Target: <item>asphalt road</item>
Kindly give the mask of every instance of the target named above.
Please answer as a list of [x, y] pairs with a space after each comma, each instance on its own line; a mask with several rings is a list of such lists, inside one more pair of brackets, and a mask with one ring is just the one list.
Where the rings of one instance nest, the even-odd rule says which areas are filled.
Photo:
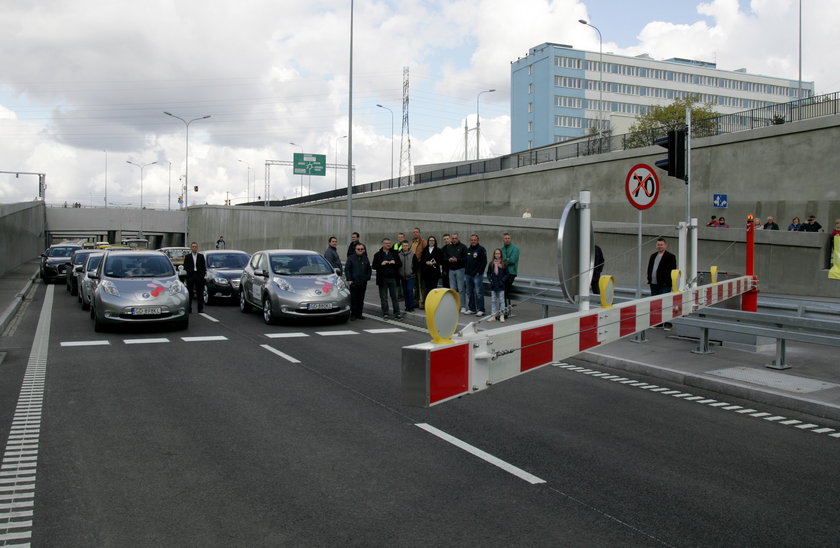
[[[371, 318], [351, 323], [265, 326], [259, 314], [242, 315], [236, 306], [208, 306], [205, 316], [193, 315], [189, 330], [133, 329], [94, 334], [92, 322], [61, 286], [51, 286], [53, 296], [31, 533], [33, 546], [723, 546], [836, 546], [840, 520], [839, 443], [836, 439], [553, 366], [546, 367], [477, 394], [425, 410], [400, 404], [401, 347], [429, 339], [421, 332]], [[6, 442], [46, 292], [42, 285], [12, 333], [0, 340], [0, 434]], [[495, 463], [470, 453], [457, 442], [485, 452]], [[752, 405], [770, 414], [775, 409]]]

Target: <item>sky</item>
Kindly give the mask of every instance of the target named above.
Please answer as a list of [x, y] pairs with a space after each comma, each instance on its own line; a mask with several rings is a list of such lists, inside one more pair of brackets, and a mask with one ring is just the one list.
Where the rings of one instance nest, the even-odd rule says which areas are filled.
[[[163, 113], [169, 112], [191, 122], [189, 128], [189, 169], [190, 203], [222, 204], [228, 198], [235, 204], [264, 197], [266, 160], [292, 161], [294, 152], [326, 155], [328, 163], [346, 164], [348, 158], [350, 6], [349, 0], [269, 1], [149, 0], [145, 2], [82, 0], [0, 0], [0, 171], [47, 173], [47, 204], [135, 207], [143, 206], [158, 209], [176, 208], [186, 164], [185, 123]], [[480, 157], [510, 153], [510, 63], [541, 43], [554, 42], [598, 52], [598, 32], [577, 21], [585, 18], [602, 32], [603, 51], [626, 55], [648, 54], [657, 59], [679, 57], [715, 62], [719, 68], [795, 79], [799, 77], [799, 0], [516, 0], [355, 0], [353, 12], [353, 68], [352, 151], [356, 185], [407, 174], [408, 162], [399, 160], [409, 141], [403, 138], [403, 71], [408, 66], [410, 157], [412, 166], [465, 159], [465, 124], [469, 127], [466, 156], [476, 156], [476, 109], [480, 110]], [[840, 1], [802, 0], [802, 79], [815, 82], [817, 94], [840, 91], [840, 59], [831, 54], [840, 22]], [[325, 176], [299, 177], [287, 166], [270, 168], [271, 200], [347, 187], [347, 171], [328, 169]], [[0, 203], [30, 201], [38, 194], [37, 176], [0, 174]]]

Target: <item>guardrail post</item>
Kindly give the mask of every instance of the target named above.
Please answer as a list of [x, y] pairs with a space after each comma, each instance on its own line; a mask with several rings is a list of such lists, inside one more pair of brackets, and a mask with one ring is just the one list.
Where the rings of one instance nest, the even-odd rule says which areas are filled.
[[786, 339], [782, 338], [778, 338], [776, 341], [776, 359], [765, 367], [778, 370], [784, 370], [792, 367], [786, 363]]
[[695, 349], [690, 352], [697, 354], [709, 354], [714, 353], [710, 350], [709, 337], [709, 329], [705, 327], [701, 329], [701, 336], [698, 341], [698, 345], [696, 349]]

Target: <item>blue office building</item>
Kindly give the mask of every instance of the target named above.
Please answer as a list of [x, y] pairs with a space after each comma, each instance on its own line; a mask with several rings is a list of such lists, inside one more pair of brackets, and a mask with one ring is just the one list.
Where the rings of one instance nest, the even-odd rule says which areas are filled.
[[665, 106], [677, 99], [693, 95], [699, 96], [701, 103], [712, 102], [717, 113], [728, 114], [796, 100], [801, 92], [802, 97], [814, 96], [814, 83], [750, 74], [744, 69], [730, 71], [717, 69], [714, 63], [675, 58], [658, 61], [645, 54], [635, 57], [579, 50], [568, 45], [544, 43], [530, 49], [527, 55], [511, 63], [511, 151], [515, 152], [557, 143], [600, 132], [626, 133], [637, 117], [653, 105]]

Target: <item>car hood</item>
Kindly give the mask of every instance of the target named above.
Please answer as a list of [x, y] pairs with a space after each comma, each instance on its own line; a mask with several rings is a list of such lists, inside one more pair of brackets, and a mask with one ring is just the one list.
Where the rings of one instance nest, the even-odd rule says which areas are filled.
[[174, 283], [180, 283], [176, 276], [162, 278], [134, 278], [130, 279], [116, 278], [105, 278], [115, 285], [119, 291], [122, 298], [131, 298], [143, 301], [148, 301], [152, 302], [170, 296], [169, 289], [170, 285]]
[[57, 257], [47, 257], [46, 259], [46, 263], [51, 264], [53, 264], [66, 263], [70, 261], [70, 256], [60, 257], [55, 256]]
[[244, 269], [240, 268], [239, 269], [223, 268], [218, 268], [216, 269], [208, 269], [208, 274], [219, 277], [230, 278], [239, 278], [241, 275]]
[[297, 294], [317, 296], [337, 294], [339, 287], [337, 287], [338, 277], [334, 275], [316, 275], [294, 276], [281, 276], [275, 275], [275, 279], [281, 279], [287, 281]]

